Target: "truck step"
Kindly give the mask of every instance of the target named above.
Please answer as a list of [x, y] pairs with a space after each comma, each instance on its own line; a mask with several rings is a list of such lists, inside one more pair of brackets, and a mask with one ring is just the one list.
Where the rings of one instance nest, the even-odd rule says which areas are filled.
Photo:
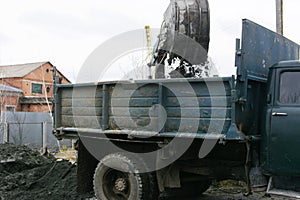
[[284, 177], [274, 176], [270, 178], [269, 181], [266, 193], [269, 194], [285, 196], [300, 199], [300, 178], [288, 177]]

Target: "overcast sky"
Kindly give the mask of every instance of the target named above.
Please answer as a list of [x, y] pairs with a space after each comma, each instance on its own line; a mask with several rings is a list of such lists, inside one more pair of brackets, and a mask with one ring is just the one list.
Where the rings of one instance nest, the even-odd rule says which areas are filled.
[[[154, 28], [159, 28], [163, 18], [163, 14], [169, 4], [169, 0], [115, 0], [109, 1], [105, 0], [88, 0], [84, 1], [68, 0], [45, 0], [41, 1], [35, 0], [10, 0], [8, 1], [0, 0], [0, 65], [25, 63], [32, 62], [49, 61], [56, 66], [71, 80], [75, 80], [78, 71], [91, 52], [99, 45], [113, 36], [121, 33], [127, 31], [144, 28], [145, 25], [149, 25]], [[241, 33], [241, 19], [247, 18], [272, 30], [275, 30], [275, 0], [210, 0], [211, 22], [211, 38], [209, 54], [221, 75], [228, 76], [235, 73], [234, 62], [235, 38], [240, 37]], [[284, 32], [285, 36], [300, 44], [300, 30], [299, 26], [300, 12], [300, 0], [284, 0]], [[141, 40], [146, 39], [141, 36]]]

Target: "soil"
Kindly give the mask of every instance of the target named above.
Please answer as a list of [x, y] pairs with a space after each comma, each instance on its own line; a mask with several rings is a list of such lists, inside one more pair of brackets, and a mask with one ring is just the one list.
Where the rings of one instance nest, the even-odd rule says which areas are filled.
[[[76, 162], [72, 159], [72, 163], [66, 160], [58, 159], [51, 155], [41, 155], [40, 152], [32, 150], [25, 146], [17, 146], [10, 144], [0, 144], [0, 200], [33, 200], [37, 199], [50, 200], [75, 200], [80, 199], [76, 192], [77, 188], [76, 181]], [[291, 199], [286, 197], [275, 196], [267, 197], [264, 192], [256, 193], [247, 197], [242, 194], [245, 192], [245, 185], [243, 182], [231, 181], [230, 180], [212, 184], [212, 185], [207, 192], [200, 196], [191, 198], [181, 197], [177, 199], [180, 200], [246, 200], [255, 200], [259, 199], [268, 200], [276, 200]], [[70, 156], [65, 151], [62, 155], [58, 156], [68, 157]], [[91, 197], [90, 200], [96, 200], [96, 198]]]
[[50, 200], [57, 199], [57, 200], [64, 199], [77, 199], [76, 188], [76, 166], [67, 161], [57, 161], [52, 155], [44, 156], [37, 151], [32, 150], [25, 146], [17, 146], [10, 144], [0, 144], [0, 200], [12, 200], [10, 199], [18, 200], [30, 200], [37, 199]]

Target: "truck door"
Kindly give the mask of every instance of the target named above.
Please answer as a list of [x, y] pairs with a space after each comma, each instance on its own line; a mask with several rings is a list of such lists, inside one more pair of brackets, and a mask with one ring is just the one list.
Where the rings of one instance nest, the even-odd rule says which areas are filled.
[[292, 68], [277, 68], [276, 77], [274, 102], [271, 114], [271, 123], [268, 145], [269, 143], [269, 167], [272, 172], [279, 175], [300, 175], [300, 69]]

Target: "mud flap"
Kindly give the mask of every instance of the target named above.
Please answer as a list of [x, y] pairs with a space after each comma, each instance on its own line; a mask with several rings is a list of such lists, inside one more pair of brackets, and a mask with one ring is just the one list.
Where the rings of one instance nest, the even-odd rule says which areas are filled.
[[98, 163], [98, 160], [93, 157], [85, 147], [80, 139], [78, 145], [78, 154], [77, 173], [77, 192], [82, 196], [86, 195], [91, 192], [93, 191], [93, 179], [94, 173]]
[[284, 196], [296, 198], [300, 198], [300, 178], [287, 177], [283, 177], [273, 176], [274, 177], [270, 177], [269, 182], [267, 189], [267, 194], [271, 194]]

